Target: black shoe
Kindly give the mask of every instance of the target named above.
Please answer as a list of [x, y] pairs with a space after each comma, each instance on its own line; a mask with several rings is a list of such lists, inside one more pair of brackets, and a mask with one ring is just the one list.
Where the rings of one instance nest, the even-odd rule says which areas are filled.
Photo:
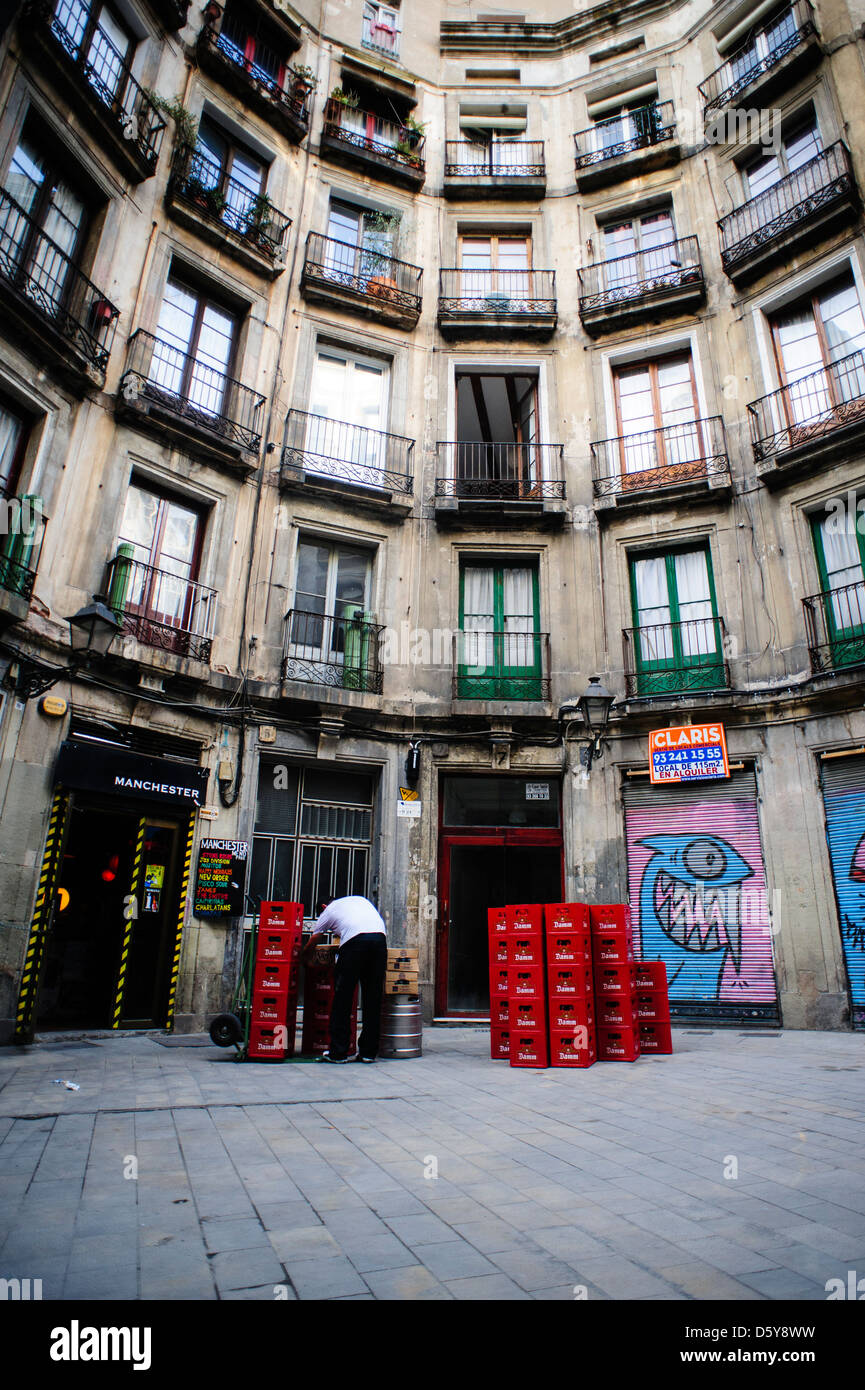
[[348, 1062], [348, 1057], [336, 1058], [334, 1057], [327, 1051], [316, 1057], [316, 1061], [325, 1063], [344, 1064]]
[[374, 1064], [377, 1058], [363, 1056], [359, 1053], [351, 1060], [366, 1064]]

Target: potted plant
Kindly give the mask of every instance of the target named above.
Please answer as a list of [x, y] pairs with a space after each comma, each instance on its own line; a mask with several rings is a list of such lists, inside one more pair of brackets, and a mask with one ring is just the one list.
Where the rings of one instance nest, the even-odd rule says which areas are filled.
[[399, 214], [376, 211], [365, 214], [363, 255], [364, 271], [370, 275], [366, 282], [366, 293], [373, 297], [383, 299], [394, 299], [398, 292], [397, 282], [391, 273], [395, 242], [401, 220]]
[[307, 65], [297, 64], [290, 68], [292, 74], [295, 93], [299, 96], [303, 96], [317, 89], [318, 79], [313, 69]]
[[267, 193], [260, 193], [253, 199], [246, 212], [245, 216], [247, 237], [260, 244], [266, 242], [274, 206]]
[[420, 123], [416, 121], [413, 115], [409, 114], [404, 121], [400, 134], [400, 143], [404, 143], [413, 151], [418, 147], [426, 129], [426, 123]]
[[217, 218], [221, 217], [226, 205], [226, 198], [220, 189], [213, 187], [206, 190], [205, 194], [206, 202], [208, 209], [213, 216]]

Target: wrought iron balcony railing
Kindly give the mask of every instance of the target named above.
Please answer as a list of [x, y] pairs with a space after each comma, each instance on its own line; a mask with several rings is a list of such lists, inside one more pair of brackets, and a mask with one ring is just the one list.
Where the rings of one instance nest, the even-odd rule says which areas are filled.
[[550, 654], [549, 633], [515, 630], [518, 620], [514, 620], [514, 627], [507, 631], [473, 630], [465, 629], [453, 633], [453, 699], [468, 700], [546, 701], [550, 699]]
[[297, 479], [307, 475], [316, 475], [357, 487], [393, 492], [410, 497], [413, 490], [413, 440], [384, 432], [292, 409], [288, 414], [285, 443], [282, 454], [281, 471], [283, 480]]
[[381, 157], [396, 165], [422, 173], [425, 168], [424, 154], [425, 140], [423, 135], [404, 126], [379, 116], [375, 113], [352, 108], [335, 99], [329, 99], [325, 108], [323, 134], [352, 149]]
[[624, 496], [680, 486], [684, 483], [706, 480], [712, 475], [729, 475], [729, 461], [722, 417], [709, 417], [674, 425], [662, 427], [590, 443], [595, 497]]
[[12, 294], [21, 305], [33, 311], [98, 373], [104, 374], [112, 345], [119, 311], [8, 193], [0, 188], [0, 285]]
[[653, 103], [596, 123], [575, 135], [575, 159], [577, 170], [672, 140], [675, 130], [673, 102], [666, 101]]
[[256, 37], [254, 58], [247, 58], [250, 34], [241, 21], [229, 13], [224, 15], [220, 29], [206, 23], [199, 34], [198, 45], [206, 60], [217, 64], [217, 68], [239, 80], [242, 87], [263, 104], [262, 109], [271, 108], [271, 113], [287, 117], [293, 126], [308, 127], [312, 92], [308, 83], [297, 76], [287, 63], [287, 53], [269, 48]]
[[107, 566], [106, 583], [108, 605], [122, 625], [122, 631], [148, 646], [204, 662], [210, 662], [215, 629], [218, 597], [217, 591], [192, 580], [134, 559], [132, 545], [122, 544]]
[[705, 103], [704, 114], [707, 118], [731, 104], [736, 97], [777, 66], [809, 37], [818, 34], [814, 12], [808, 0], [795, 0], [767, 22], [757, 23], [741, 46], [699, 85], [698, 89]]
[[263, 193], [255, 194], [237, 180], [226, 176], [220, 166], [201, 151], [181, 144], [176, 151], [171, 178], [171, 189], [174, 196], [196, 209], [228, 236], [258, 251], [274, 262], [283, 247], [291, 222]]
[[624, 670], [626, 694], [629, 698], [730, 688], [730, 677], [725, 644], [726, 631], [724, 619], [715, 615], [681, 622], [645, 625], [623, 630]]
[[660, 296], [666, 296], [686, 287], [702, 285], [704, 280], [697, 237], [689, 236], [658, 246], [583, 267], [578, 270], [580, 289], [579, 307], [582, 314], [634, 304]]
[[490, 442], [438, 442], [437, 449], [440, 476], [436, 477], [435, 492], [436, 497], [470, 500], [532, 503], [565, 498], [562, 444], [537, 444]]
[[721, 241], [721, 258], [726, 270], [734, 269], [754, 252], [770, 243], [792, 228], [808, 222], [823, 209], [854, 192], [854, 178], [849, 155], [844, 142], [838, 141], [764, 192], [754, 197], [718, 221]]
[[307, 240], [303, 276], [307, 281], [348, 291], [383, 307], [393, 307], [415, 315], [421, 312], [422, 268], [383, 254], [369, 246], [356, 246], [310, 231]]
[[507, 178], [544, 178], [546, 173], [544, 141], [514, 140], [493, 140], [489, 142], [445, 141], [445, 179]]
[[439, 312], [442, 316], [487, 315], [504, 315], [511, 321], [530, 315], [554, 315], [556, 311], [555, 271], [549, 270], [516, 270], [447, 268], [440, 272]]
[[807, 642], [812, 672], [821, 674], [865, 663], [865, 582], [861, 581], [803, 598], [803, 604]]
[[0, 498], [0, 512], [3, 516], [5, 525], [4, 533], [0, 537], [0, 589], [29, 601], [32, 595], [44, 538], [46, 519], [42, 511], [42, 499], [34, 495], [18, 498]]
[[116, 123], [117, 133], [134, 146], [139, 157], [151, 173], [156, 169], [166, 123], [150, 98], [133, 77], [125, 59], [100, 28], [94, 30], [86, 46], [82, 43], [88, 28], [85, 23], [87, 12], [78, 0], [28, 0], [27, 22], [33, 23], [55, 48], [64, 66], [80, 75], [83, 93]]
[[190, 355], [149, 333], [139, 330], [129, 339], [124, 373], [119, 386], [124, 400], [133, 405], [139, 398], [153, 402], [185, 425], [217, 436], [248, 451], [258, 452], [261, 442], [261, 420], [265, 398], [199, 358]]
[[865, 425], [865, 352], [858, 350], [833, 363], [808, 374], [749, 404], [748, 409], [754, 453], [757, 460], [768, 459], [787, 450], [817, 442], [846, 425], [857, 422]]
[[342, 616], [324, 615], [295, 609], [288, 612], [285, 619], [282, 681], [306, 681], [327, 686], [370, 693], [382, 693], [383, 671], [380, 648], [385, 627], [370, 620], [368, 614], [350, 604]]
[[362, 47], [390, 57], [395, 58], [399, 56], [400, 36], [400, 31], [384, 21], [378, 13], [365, 11], [362, 24]]

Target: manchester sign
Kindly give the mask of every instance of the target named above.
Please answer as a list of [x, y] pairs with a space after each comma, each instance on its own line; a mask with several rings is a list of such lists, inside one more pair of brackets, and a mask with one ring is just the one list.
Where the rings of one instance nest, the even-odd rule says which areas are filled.
[[698, 780], [730, 776], [724, 726], [720, 724], [696, 724], [653, 731], [649, 735], [650, 782], [665, 783]]

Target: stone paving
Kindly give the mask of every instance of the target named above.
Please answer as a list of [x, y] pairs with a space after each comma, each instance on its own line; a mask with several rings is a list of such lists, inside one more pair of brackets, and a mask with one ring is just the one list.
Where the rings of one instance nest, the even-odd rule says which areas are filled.
[[[485, 1030], [427, 1028], [422, 1059], [362, 1066], [236, 1064], [205, 1037], [119, 1036], [0, 1049], [0, 1278], [42, 1278], [44, 1299], [158, 1299], [615, 1300], [824, 1300], [826, 1281], [865, 1267], [865, 1038], [853, 1034], [674, 1029], [674, 1055], [581, 1070], [518, 1070], [490, 1060]], [[53, 1084], [56, 1078], [78, 1082], [78, 1092]]]

